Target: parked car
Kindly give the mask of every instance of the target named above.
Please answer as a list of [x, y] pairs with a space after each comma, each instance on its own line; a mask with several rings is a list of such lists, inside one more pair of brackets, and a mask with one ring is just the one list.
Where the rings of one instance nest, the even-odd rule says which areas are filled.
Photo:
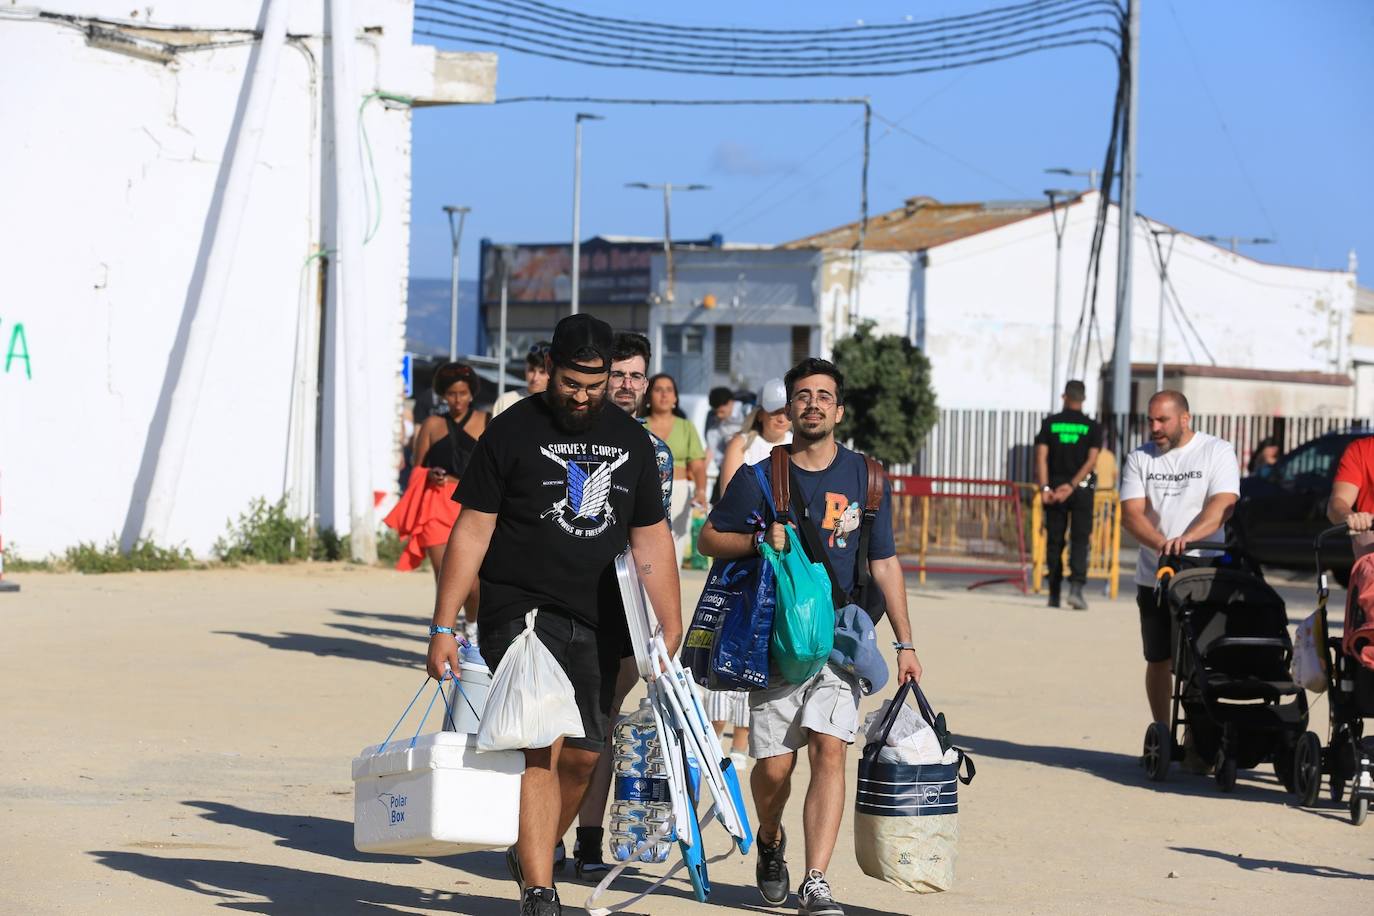
[[[1313, 543], [1317, 534], [1330, 525], [1326, 513], [1337, 465], [1346, 447], [1353, 441], [1372, 434], [1370, 429], [1358, 428], [1328, 433], [1301, 445], [1282, 457], [1266, 477], [1245, 477], [1241, 483], [1241, 494], [1233, 518], [1233, 526], [1248, 552], [1264, 566], [1302, 571], [1314, 571]], [[1348, 579], [1354, 556], [1348, 542], [1341, 542], [1322, 552], [1334, 577], [1344, 586]]]

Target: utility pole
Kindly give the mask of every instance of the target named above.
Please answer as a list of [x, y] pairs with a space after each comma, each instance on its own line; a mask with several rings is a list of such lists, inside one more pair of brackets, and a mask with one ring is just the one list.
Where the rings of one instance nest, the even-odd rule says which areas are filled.
[[1056, 237], [1055, 248], [1054, 294], [1052, 356], [1050, 379], [1050, 410], [1054, 413], [1060, 393], [1059, 380], [1061, 328], [1061, 283], [1063, 238], [1067, 223], [1068, 212], [1066, 208], [1062, 210], [1064, 215], [1062, 221], [1059, 215], [1060, 209], [1056, 207], [1056, 199], [1063, 199], [1066, 203], [1071, 199], [1078, 199], [1080, 192], [1056, 189], [1048, 189], [1043, 192], [1048, 197]]
[[1095, 168], [1090, 168], [1086, 170], [1076, 170], [1065, 167], [1053, 167], [1042, 170], [1047, 174], [1055, 174], [1073, 177], [1084, 177], [1088, 179], [1089, 188], [1096, 189], [1098, 185], [1099, 170]]
[[1232, 253], [1238, 253], [1238, 245], [1254, 245], [1275, 244], [1275, 239], [1260, 237], [1249, 238], [1234, 236], [1219, 236], [1210, 234], [1198, 236], [1202, 240], [1217, 244], [1226, 243]]
[[[1158, 328], [1155, 380], [1155, 391], [1161, 391], [1164, 387], [1164, 346], [1165, 330], [1164, 319], [1166, 296], [1168, 263], [1178, 231], [1173, 229], [1155, 229], [1146, 225], [1151, 234], [1158, 257], [1159, 277]], [[1169, 243], [1167, 250], [1162, 246], [1161, 237], [1168, 237]]]
[[708, 185], [694, 183], [686, 184], [632, 182], [624, 185], [629, 188], [646, 189], [662, 189], [664, 205], [664, 242], [666, 285], [665, 300], [670, 303], [674, 301], [674, 268], [672, 255], [670, 214], [671, 208], [671, 194], [674, 189], [684, 191], [696, 191], [709, 189]]
[[602, 116], [586, 113], [577, 113], [575, 117], [573, 211], [570, 314], [579, 313], [580, 293], [580, 248], [582, 129], [582, 122], [588, 120], [605, 120]]
[[[465, 218], [471, 207], [449, 205], [442, 208], [447, 215], [450, 227], [452, 248], [451, 261], [450, 331], [449, 354], [449, 361], [456, 361], [458, 346], [459, 284], [460, 244]], [[459, 217], [455, 225], [455, 214]]]
[[[1118, 424], [1131, 414], [1133, 407], [1130, 400], [1131, 384], [1131, 350], [1132, 246], [1136, 205], [1136, 169], [1139, 59], [1140, 0], [1128, 0], [1127, 57], [1128, 98], [1121, 175], [1121, 191], [1118, 216], [1119, 230], [1117, 277], [1117, 301], [1112, 373], [1112, 412]], [[1123, 433], [1127, 430], [1124, 425], [1117, 428]]]

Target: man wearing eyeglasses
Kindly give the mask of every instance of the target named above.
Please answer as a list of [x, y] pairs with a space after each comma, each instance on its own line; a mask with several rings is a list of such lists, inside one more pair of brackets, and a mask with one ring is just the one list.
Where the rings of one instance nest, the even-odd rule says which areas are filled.
[[[756, 883], [767, 904], [784, 905], [790, 888], [781, 820], [799, 750], [807, 749], [811, 779], [804, 802], [805, 876], [797, 890], [800, 916], [843, 916], [843, 908], [835, 901], [825, 874], [836, 844], [845, 802], [845, 757], [857, 731], [860, 688], [854, 677], [829, 663], [803, 684], [787, 683], [774, 668], [767, 689], [750, 691], [750, 756], [757, 760], [749, 778], [758, 814]], [[787, 373], [784, 380], [793, 436], [790, 446], [793, 495], [805, 509], [800, 524], [814, 524], [842, 594], [852, 594], [859, 555], [859, 526], [868, 487], [868, 469], [863, 456], [839, 445], [833, 432], [844, 414], [844, 379], [831, 362], [809, 357]], [[788, 549], [784, 526], [772, 520], [771, 501], [754, 473], [735, 473], [698, 539], [701, 553], [716, 558], [741, 558], [753, 554], [764, 538], [779, 553]], [[892, 537], [890, 489], [884, 493], [870, 535], [867, 554], [871, 580], [881, 589], [894, 635], [898, 683], [919, 679], [922, 669], [912, 644], [904, 581]]]
[[436, 678], [461, 672], [453, 628], [459, 606], [480, 573], [483, 600], [478, 632], [484, 658], [499, 676], [502, 658], [526, 628], [525, 615], [535, 609], [533, 633], [569, 676], [584, 734], [559, 738], [549, 747], [525, 749], [517, 845], [507, 851], [507, 865], [521, 889], [524, 913], [553, 916], [562, 911], [553, 883], [554, 845], [572, 823], [609, 735], [611, 704], [627, 636], [614, 561], [629, 544], [669, 652], [676, 652], [682, 637], [679, 582], [671, 533], [665, 525], [655, 455], [639, 424], [619, 410], [605, 410], [614, 336], [606, 323], [582, 312], [558, 322], [547, 359], [551, 384], [542, 395], [521, 400], [490, 424], [478, 443], [454, 497], [465, 507], [451, 533], [432, 622], [427, 669]]
[[524, 390], [514, 389], [506, 392], [497, 399], [491, 409], [489, 417], [493, 418], [523, 398], [544, 392], [548, 386], [549, 376], [545, 363], [550, 345], [548, 341], [539, 341], [531, 346], [526, 358], [526, 368], [525, 372], [526, 386]]

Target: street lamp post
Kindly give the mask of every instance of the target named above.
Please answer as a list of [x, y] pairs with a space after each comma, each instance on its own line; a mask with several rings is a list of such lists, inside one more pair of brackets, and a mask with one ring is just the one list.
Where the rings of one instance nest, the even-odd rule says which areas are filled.
[[[448, 205], [442, 208], [448, 217], [450, 227], [452, 248], [451, 259], [450, 331], [449, 350], [449, 361], [456, 360], [458, 345], [459, 283], [460, 245], [465, 218], [471, 207]], [[455, 224], [455, 214], [458, 218]]]
[[646, 189], [662, 189], [664, 205], [664, 242], [666, 285], [665, 300], [670, 303], [674, 301], [674, 269], [671, 242], [671, 195], [673, 190], [690, 191], [707, 190], [710, 186], [696, 183], [684, 184], [632, 182], [624, 185], [629, 188]]
[[1076, 199], [1080, 196], [1079, 192], [1056, 189], [1046, 189], [1043, 193], [1048, 197], [1055, 234], [1055, 257], [1052, 359], [1050, 378], [1050, 411], [1054, 412], [1060, 392], [1058, 375], [1060, 370], [1062, 247], [1068, 212], [1066, 208], [1062, 210], [1064, 215], [1062, 221], [1059, 215], [1061, 211], [1056, 205], [1057, 199], [1069, 200]]
[[581, 197], [582, 123], [587, 120], [605, 120], [602, 116], [586, 113], [576, 113], [575, 120], [574, 168], [571, 283], [570, 313], [578, 314], [580, 299], [580, 231]]
[[[1076, 170], [1065, 167], [1055, 167], [1042, 170], [1047, 174], [1055, 174], [1073, 177], [1084, 177], [1088, 179], [1089, 188], [1097, 188], [1099, 172], [1097, 168], [1090, 168], [1086, 170]], [[1057, 192], [1060, 193], [1069, 193], [1067, 192]]]
[[1238, 246], [1242, 244], [1253, 245], [1274, 244], [1275, 240], [1262, 237], [1253, 237], [1249, 238], [1234, 236], [1221, 236], [1209, 234], [1197, 236], [1202, 240], [1218, 244], [1226, 243], [1232, 253], [1238, 253]]

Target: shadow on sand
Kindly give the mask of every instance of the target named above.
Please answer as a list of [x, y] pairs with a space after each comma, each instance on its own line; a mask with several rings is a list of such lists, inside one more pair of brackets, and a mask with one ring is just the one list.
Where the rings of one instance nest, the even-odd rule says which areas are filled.
[[[1148, 780], [1137, 756], [1085, 748], [1024, 744], [995, 739], [970, 736], [957, 736], [955, 742], [976, 758], [986, 757], [1078, 771], [1124, 786], [1154, 792], [1192, 796], [1218, 796], [1222, 794], [1212, 777], [1185, 772], [1177, 763], [1172, 765], [1165, 782], [1155, 783]], [[1284, 790], [1268, 764], [1261, 764], [1259, 768], [1240, 771], [1237, 786], [1229, 797], [1256, 802], [1291, 802], [1293, 797]]]
[[1186, 847], [1168, 847], [1174, 851], [1230, 862], [1240, 868], [1251, 871], [1262, 870], [1271, 870], [1287, 874], [1362, 881], [1374, 881], [1374, 874], [1363, 874], [1332, 866], [1322, 865], [1309, 865], [1272, 859], [1252, 858], [1239, 854], [1224, 853], [1214, 850]]
[[228, 635], [258, 643], [272, 649], [307, 653], [318, 656], [331, 656], [405, 667], [423, 670], [425, 644], [417, 639], [414, 647], [409, 649], [394, 648], [367, 641], [340, 636], [296, 633], [281, 633], [273, 635], [240, 631], [214, 631], [216, 635]]

